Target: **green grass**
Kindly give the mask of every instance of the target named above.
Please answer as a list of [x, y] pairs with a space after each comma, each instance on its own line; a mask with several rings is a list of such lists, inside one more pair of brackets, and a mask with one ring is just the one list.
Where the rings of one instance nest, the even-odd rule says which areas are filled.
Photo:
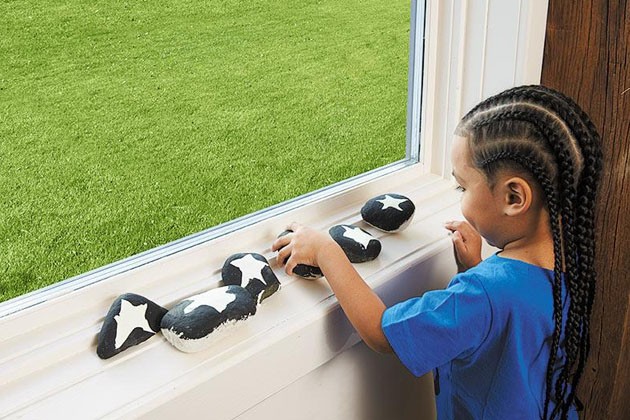
[[404, 157], [407, 81], [409, 2], [372, 0], [270, 1], [219, 0], [89, 1], [81, 0], [3, 1], [0, 7], [0, 301], [28, 292], [397, 160]]

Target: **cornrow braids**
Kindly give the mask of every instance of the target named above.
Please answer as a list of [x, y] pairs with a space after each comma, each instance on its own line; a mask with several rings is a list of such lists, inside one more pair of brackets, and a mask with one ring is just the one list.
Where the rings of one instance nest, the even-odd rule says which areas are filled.
[[[585, 160], [577, 190], [577, 203], [575, 228], [577, 237], [579, 271], [582, 275], [581, 282], [578, 308], [581, 310], [583, 334], [588, 338], [590, 329], [590, 316], [595, 292], [594, 249], [594, 216], [596, 193], [602, 159], [598, 133], [588, 116], [567, 96], [542, 86], [523, 86], [504, 93], [524, 100], [543, 105], [557, 113], [570, 127], [574, 137], [578, 141]], [[568, 399], [572, 400], [584, 366], [590, 350], [590, 343], [587, 339], [580, 342], [578, 366], [573, 377], [571, 393]]]
[[[590, 319], [595, 289], [594, 254], [594, 247], [586, 245], [594, 242], [594, 216], [596, 193], [596, 186], [599, 181], [599, 174], [601, 170], [601, 150], [599, 146], [599, 137], [593, 124], [583, 111], [569, 98], [559, 93], [547, 89], [546, 92], [553, 96], [553, 107], [563, 114], [563, 118], [569, 122], [582, 149], [587, 162], [582, 169], [581, 180], [577, 192], [576, 230], [580, 258], [578, 259], [579, 271], [583, 274], [579, 308], [582, 310], [584, 334], [588, 337], [590, 329]], [[582, 341], [579, 354], [578, 367], [573, 377], [571, 393], [569, 400], [573, 398], [578, 383], [590, 350], [590, 343], [588, 339]], [[568, 103], [571, 107], [562, 107], [562, 103]]]
[[[539, 85], [512, 88], [485, 100], [466, 114], [456, 129], [457, 134], [468, 139], [474, 165], [485, 174], [491, 185], [498, 170], [505, 169], [529, 173], [542, 188], [549, 213], [554, 252], [554, 276], [552, 284], [554, 329], [551, 339], [551, 346], [545, 381], [546, 391], [543, 418], [567, 418], [590, 350], [590, 319], [595, 292], [596, 276], [594, 268], [595, 242], [594, 214], [602, 157], [598, 133], [589, 117], [574, 101], [561, 93]], [[567, 294], [568, 306], [565, 319], [562, 299], [563, 284]], [[549, 413], [550, 403], [553, 399], [556, 407]], [[555, 371], [557, 364], [561, 364], [558, 375]]]
[[[578, 244], [580, 258], [578, 261], [580, 273], [584, 273], [584, 279], [590, 289], [586, 295], [586, 305], [582, 307], [584, 311], [584, 327], [587, 337], [590, 329], [590, 318], [595, 290], [594, 255], [594, 247], [587, 244], [594, 243], [594, 211], [596, 188], [593, 188], [599, 183], [599, 174], [601, 170], [601, 150], [599, 146], [599, 136], [593, 124], [583, 111], [569, 98], [558, 92], [540, 86], [535, 90], [531, 89], [535, 96], [539, 91], [538, 98], [547, 93], [548, 104], [569, 123], [583, 151], [586, 162], [585, 162], [577, 192], [578, 206], [576, 214], [576, 233], [579, 239]], [[588, 340], [583, 340], [580, 352], [579, 365], [572, 384], [572, 393], [576, 390], [587, 357], [590, 350], [590, 344]], [[528, 94], [527, 89], [523, 93]], [[570, 104], [569, 108], [564, 104]]]

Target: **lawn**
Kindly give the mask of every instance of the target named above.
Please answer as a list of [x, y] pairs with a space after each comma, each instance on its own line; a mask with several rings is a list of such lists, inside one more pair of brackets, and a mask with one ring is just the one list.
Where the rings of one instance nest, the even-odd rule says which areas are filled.
[[349, 0], [258, 1], [228, 0], [115, 1], [55, 0], [47, 1], [2, 1], [0, 8], [0, 302], [56, 282], [403, 158], [405, 151], [409, 17], [409, 1]]

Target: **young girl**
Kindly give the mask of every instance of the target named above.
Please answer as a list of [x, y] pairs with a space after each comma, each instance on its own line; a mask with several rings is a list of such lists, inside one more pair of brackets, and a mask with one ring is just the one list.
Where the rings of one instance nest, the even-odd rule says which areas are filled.
[[[595, 287], [594, 256], [594, 208], [601, 158], [598, 135], [590, 119], [572, 100], [557, 92], [541, 86], [524, 86], [507, 90], [484, 101], [470, 111], [457, 127], [451, 155], [453, 174], [462, 192], [461, 209], [466, 221], [449, 221], [444, 225], [451, 232], [460, 271], [445, 290], [432, 291], [388, 308], [360, 277], [341, 249], [328, 235], [294, 223], [287, 227], [294, 232], [275, 241], [272, 248], [279, 251], [278, 261], [286, 261], [287, 274], [299, 263], [320, 266], [344, 311], [367, 345], [379, 352], [394, 352], [413, 374], [419, 376], [437, 368], [440, 388], [437, 400], [439, 418], [495, 418], [504, 419], [577, 418], [575, 393], [589, 352], [590, 317]], [[481, 261], [481, 237], [502, 251]]]

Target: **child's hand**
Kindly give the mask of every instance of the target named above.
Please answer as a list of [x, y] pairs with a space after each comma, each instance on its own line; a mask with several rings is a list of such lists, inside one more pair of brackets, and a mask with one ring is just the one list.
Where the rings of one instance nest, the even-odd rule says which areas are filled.
[[291, 275], [296, 264], [303, 264], [320, 267], [319, 261], [327, 250], [338, 245], [329, 235], [306, 226], [293, 222], [285, 229], [293, 231], [275, 240], [272, 246], [272, 251], [280, 250], [277, 256], [277, 261], [279, 265], [283, 264], [287, 258], [285, 270], [287, 274]]
[[467, 221], [449, 221], [444, 224], [445, 228], [452, 232], [452, 239], [454, 247], [455, 257], [458, 268], [458, 272], [463, 272], [470, 268], [475, 266], [481, 262], [481, 248], [482, 244], [480, 235]]

